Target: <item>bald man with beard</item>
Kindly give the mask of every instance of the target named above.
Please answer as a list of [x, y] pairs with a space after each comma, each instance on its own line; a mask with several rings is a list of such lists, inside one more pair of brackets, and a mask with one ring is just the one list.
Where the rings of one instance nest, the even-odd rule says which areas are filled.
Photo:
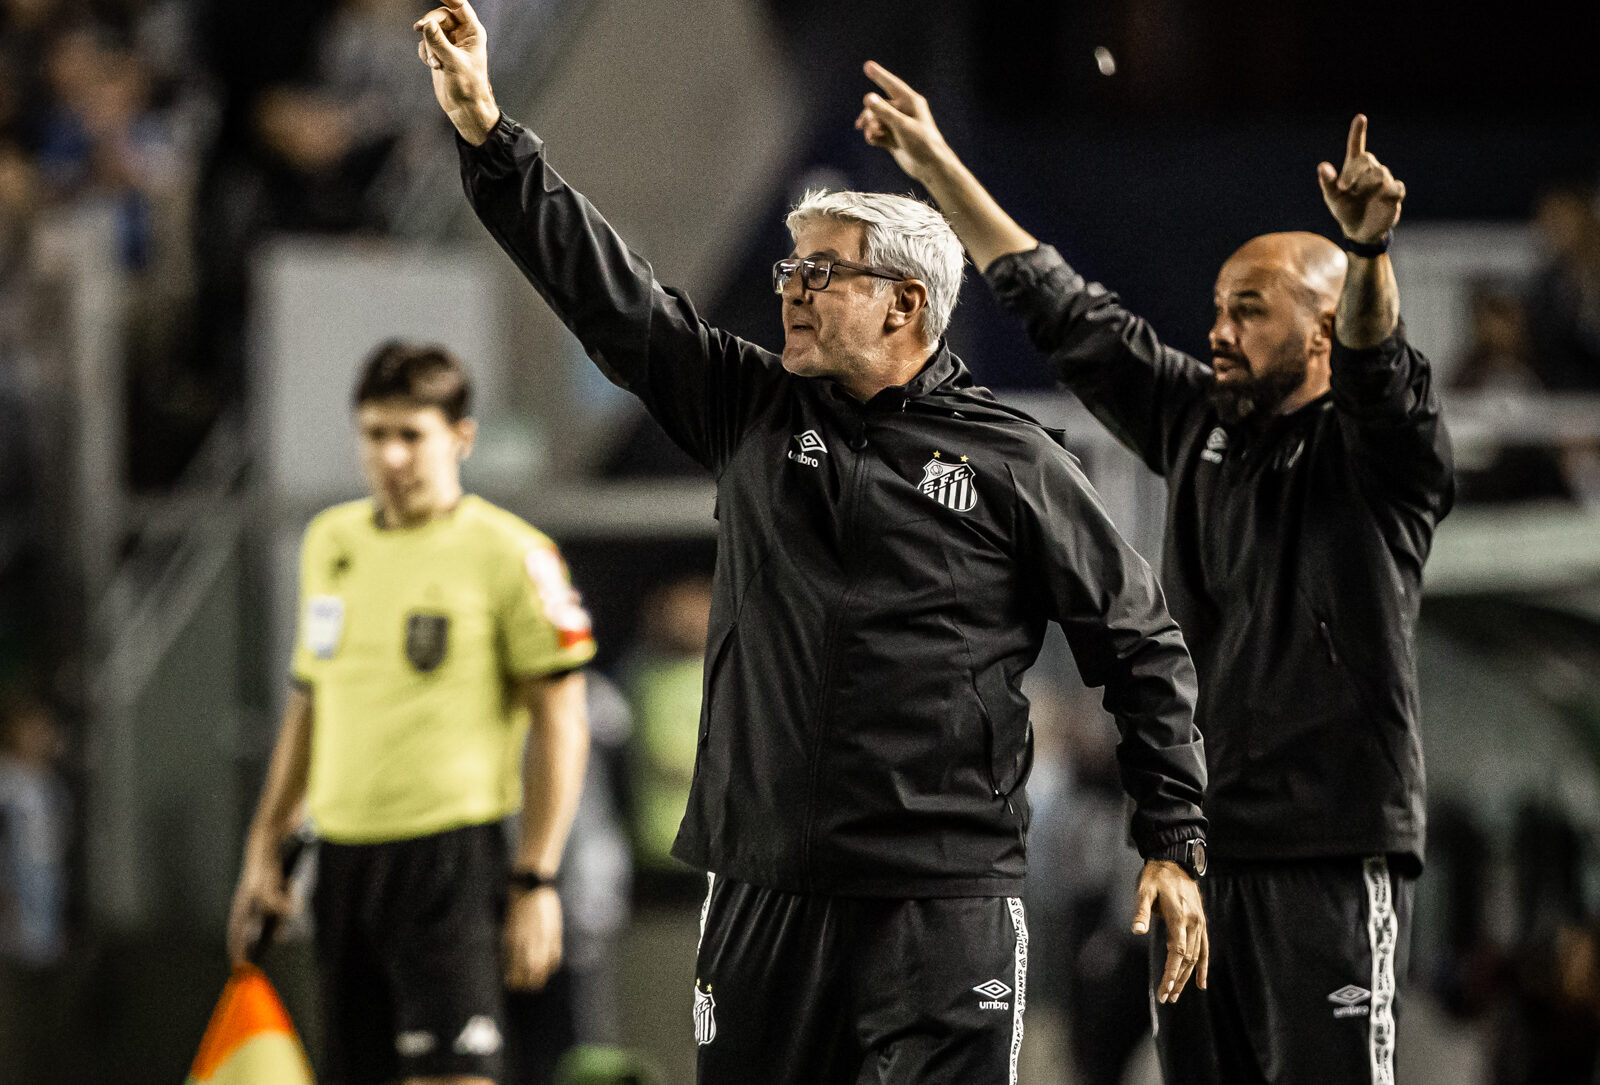
[[1149, 325], [1012, 221], [950, 150], [921, 95], [875, 63], [865, 70], [882, 92], [866, 94], [857, 128], [928, 189], [1004, 307], [1021, 317], [1061, 381], [1114, 435], [1168, 482], [1162, 585], [1193, 653], [1201, 685], [1197, 715], [1208, 753], [1208, 854], [1190, 857], [1200, 872], [1211, 934], [1210, 966], [1195, 971], [1202, 992], [1177, 1004], [1152, 1001], [1158, 1053], [1167, 1085], [1393, 1083], [1396, 981], [1404, 972], [1413, 889], [1424, 851], [1424, 783], [1414, 646], [1422, 573], [1435, 527], [1453, 503], [1451, 456], [1428, 361], [1406, 341], [1389, 247], [1406, 189], [1366, 148], [1367, 118], [1352, 120], [1342, 168], [1321, 162], [1316, 175], [1341, 241], [1302, 232], [1252, 238], [1225, 262], [1215, 282], [1209, 365], [1163, 344]]

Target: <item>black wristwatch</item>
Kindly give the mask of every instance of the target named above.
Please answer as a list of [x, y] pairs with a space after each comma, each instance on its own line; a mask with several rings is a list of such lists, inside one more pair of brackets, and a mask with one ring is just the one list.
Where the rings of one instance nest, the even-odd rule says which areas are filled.
[[1340, 247], [1351, 254], [1367, 258], [1374, 258], [1388, 252], [1393, 242], [1394, 232], [1391, 228], [1375, 242], [1361, 242], [1342, 235], [1340, 242]]
[[509, 892], [530, 892], [547, 887], [555, 888], [557, 884], [557, 879], [554, 875], [548, 877], [536, 871], [530, 870], [512, 870], [507, 877], [507, 887]]
[[1202, 838], [1191, 838], [1170, 845], [1152, 854], [1147, 858], [1174, 862], [1182, 868], [1193, 878], [1197, 880], [1205, 875], [1208, 863], [1206, 841]]

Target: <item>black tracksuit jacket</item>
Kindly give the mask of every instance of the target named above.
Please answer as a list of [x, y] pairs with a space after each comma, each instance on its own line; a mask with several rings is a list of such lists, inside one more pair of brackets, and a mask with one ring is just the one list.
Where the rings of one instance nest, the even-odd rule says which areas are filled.
[[592, 206], [548, 166], [538, 137], [503, 118], [480, 149], [460, 143], [464, 185], [480, 219], [611, 380], [639, 397], [672, 439], [713, 472], [717, 485], [718, 544], [699, 744], [692, 791], [673, 854], [692, 865], [782, 891], [905, 897], [1019, 894], [1023, 884], [1032, 739], [1019, 679], [1036, 657], [1049, 620], [1060, 622], [1086, 681], [1101, 686], [1122, 735], [1119, 754], [1125, 787], [1135, 801], [1134, 840], [1147, 853], [1203, 832], [1204, 757], [1193, 721], [1194, 669], [1148, 565], [1122, 540], [1058, 436], [974, 386], [964, 365], [942, 345], [916, 379], [859, 404], [831, 380], [793, 377], [770, 352], [705, 324], [684, 294], [663, 287]]
[[1168, 498], [1161, 581], [1195, 659], [1201, 687], [1197, 715], [1208, 759], [1209, 851], [1218, 859], [1267, 860], [1395, 853], [1420, 866], [1424, 842], [1424, 782], [1414, 646], [1423, 568], [1435, 527], [1453, 502], [1452, 459], [1428, 362], [1398, 334], [1371, 350], [1332, 349], [1332, 392], [1261, 429], [1223, 425], [1207, 397], [1214, 379], [1211, 368], [1161, 343], [1148, 324], [1119, 306], [1115, 295], [1075, 273], [1051, 247], [995, 260], [985, 275], [1004, 307], [1022, 316], [1036, 345], [1050, 354], [1059, 378], [1129, 448], [1167, 481]]

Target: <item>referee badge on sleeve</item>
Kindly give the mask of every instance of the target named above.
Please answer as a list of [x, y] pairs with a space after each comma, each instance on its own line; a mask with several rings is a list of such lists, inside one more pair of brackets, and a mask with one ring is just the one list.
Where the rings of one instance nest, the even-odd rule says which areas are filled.
[[447, 653], [449, 620], [445, 614], [410, 613], [406, 621], [405, 652], [408, 660], [417, 672], [427, 673], [436, 669], [443, 661]]
[[305, 645], [315, 659], [324, 660], [332, 658], [336, 653], [341, 640], [345, 621], [345, 605], [343, 599], [336, 595], [311, 595], [307, 600], [303, 621], [303, 637]]

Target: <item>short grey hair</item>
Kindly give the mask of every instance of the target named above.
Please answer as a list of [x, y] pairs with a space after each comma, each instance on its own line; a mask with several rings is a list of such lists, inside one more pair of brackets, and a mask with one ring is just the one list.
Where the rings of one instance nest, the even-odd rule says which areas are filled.
[[[963, 270], [963, 249], [955, 233], [937, 209], [915, 198], [883, 193], [808, 191], [784, 220], [793, 238], [804, 225], [822, 218], [861, 223], [864, 227], [863, 262], [880, 266], [922, 281], [927, 289], [927, 304], [921, 319], [921, 331], [927, 343], [934, 344], [945, 334], [959, 293]], [[878, 289], [887, 289], [887, 281], [880, 279]]]

